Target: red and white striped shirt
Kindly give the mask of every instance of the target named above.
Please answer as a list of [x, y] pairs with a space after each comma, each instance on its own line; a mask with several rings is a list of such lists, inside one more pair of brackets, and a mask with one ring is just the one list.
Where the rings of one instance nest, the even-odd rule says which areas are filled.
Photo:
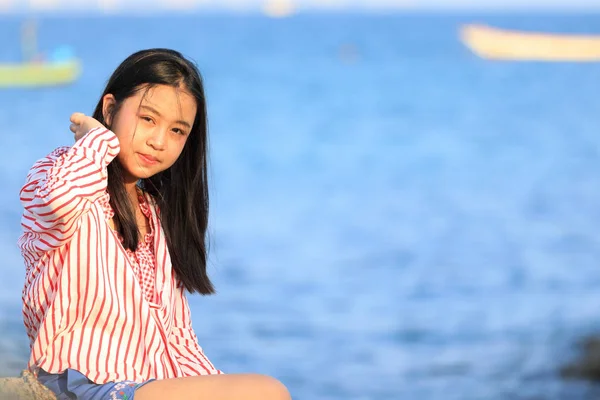
[[147, 299], [141, 286], [132, 261], [109, 222], [112, 215], [107, 188], [107, 165], [119, 154], [119, 142], [114, 133], [103, 128], [95, 128], [72, 146], [59, 148], [34, 164], [20, 193], [20, 199], [24, 208], [22, 223], [24, 231], [18, 242], [25, 262], [26, 272], [23, 294], [23, 310], [24, 322], [31, 346], [30, 369], [41, 368], [50, 373], [61, 373], [67, 368], [77, 370], [96, 383], [128, 380], [140, 382], [153, 378], [159, 379], [220, 373], [205, 356], [192, 328], [189, 308], [183, 287], [174, 276], [164, 233], [161, 227], [154, 202], [148, 197], [152, 212], [152, 223], [154, 227], [155, 281], [154, 303]]

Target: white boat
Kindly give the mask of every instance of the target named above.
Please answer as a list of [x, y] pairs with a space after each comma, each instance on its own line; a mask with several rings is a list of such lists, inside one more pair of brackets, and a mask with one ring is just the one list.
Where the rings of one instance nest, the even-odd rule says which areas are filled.
[[545, 61], [589, 62], [600, 61], [600, 35], [588, 35], [560, 34], [507, 30], [476, 24], [469, 24], [460, 27], [460, 39], [471, 51], [482, 58], [496, 60]]

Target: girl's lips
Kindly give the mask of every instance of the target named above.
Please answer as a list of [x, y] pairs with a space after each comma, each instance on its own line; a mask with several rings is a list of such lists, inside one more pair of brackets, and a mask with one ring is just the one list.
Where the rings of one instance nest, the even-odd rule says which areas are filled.
[[146, 154], [138, 153], [139, 157], [144, 163], [152, 165], [158, 163], [158, 160], [154, 157]]

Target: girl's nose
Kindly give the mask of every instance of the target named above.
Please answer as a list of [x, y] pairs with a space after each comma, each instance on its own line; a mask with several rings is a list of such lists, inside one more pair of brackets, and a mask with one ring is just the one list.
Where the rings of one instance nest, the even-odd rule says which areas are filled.
[[165, 146], [166, 134], [167, 134], [166, 129], [161, 128], [157, 127], [157, 128], [153, 130], [149, 137], [148, 136], [147, 144], [152, 147], [156, 150], [163, 150]]

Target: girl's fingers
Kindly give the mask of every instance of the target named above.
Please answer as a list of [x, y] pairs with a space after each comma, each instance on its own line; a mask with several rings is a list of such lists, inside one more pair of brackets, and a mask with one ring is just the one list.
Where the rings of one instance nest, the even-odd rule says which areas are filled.
[[76, 133], [77, 131], [78, 124], [72, 123], [71, 125], [70, 123], [70, 128], [71, 132]]
[[77, 112], [75, 113], [73, 113], [70, 118], [70, 121], [75, 124], [80, 124], [82, 120], [85, 116], [83, 113]]

